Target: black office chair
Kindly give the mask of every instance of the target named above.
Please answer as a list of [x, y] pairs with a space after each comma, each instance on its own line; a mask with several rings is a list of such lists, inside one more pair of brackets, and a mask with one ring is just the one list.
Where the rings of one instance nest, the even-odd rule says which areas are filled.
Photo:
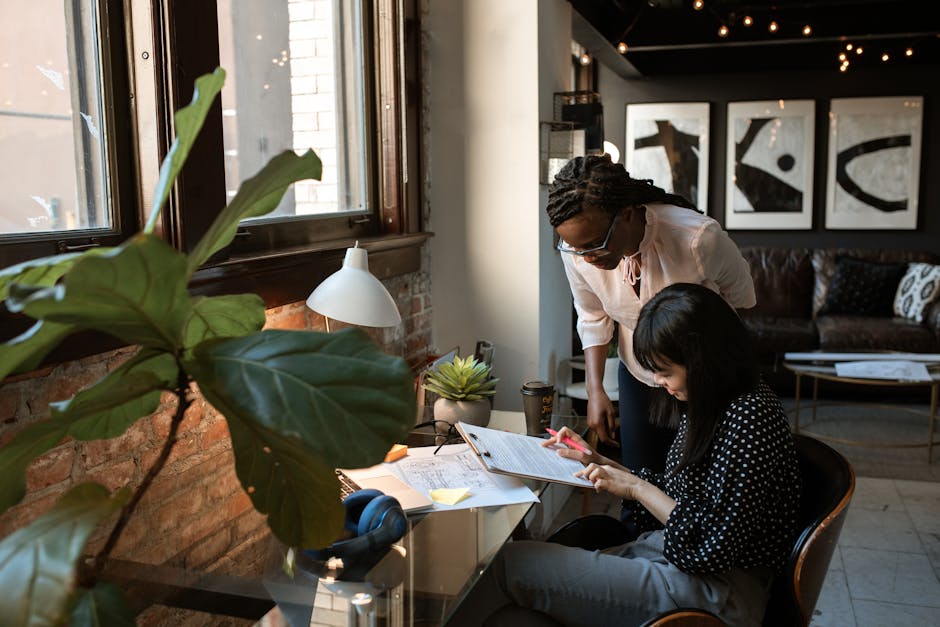
[[[782, 572], [774, 581], [763, 621], [764, 626], [807, 626], [818, 599], [855, 487], [855, 476], [851, 465], [841, 454], [820, 441], [804, 435], [794, 435], [803, 487], [798, 520], [801, 531], [798, 535]], [[547, 539], [569, 546], [579, 546], [592, 550], [630, 542], [630, 533], [620, 521], [609, 516], [595, 514], [579, 518], [565, 525]], [[709, 612], [694, 608], [678, 608], [650, 619], [641, 627], [708, 627], [722, 624], [721, 620]]]

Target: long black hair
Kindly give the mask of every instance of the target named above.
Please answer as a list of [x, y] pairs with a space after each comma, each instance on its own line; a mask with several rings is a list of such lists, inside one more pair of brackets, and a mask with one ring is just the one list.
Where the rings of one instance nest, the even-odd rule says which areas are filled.
[[683, 408], [687, 413], [687, 426], [681, 460], [676, 470], [703, 461], [712, 441], [717, 424], [733, 399], [757, 387], [759, 380], [757, 361], [749, 334], [736, 311], [712, 290], [698, 284], [678, 283], [664, 288], [643, 306], [633, 336], [633, 352], [639, 364], [651, 371], [662, 370], [667, 361], [686, 368], [686, 385], [687, 401], [683, 403], [659, 390], [653, 396], [651, 413], [660, 423], [676, 427]]
[[621, 164], [611, 163], [609, 155], [590, 155], [583, 157], [576, 157], [567, 162], [556, 176], [550, 188], [546, 210], [552, 227], [556, 227], [585, 209], [594, 206], [611, 215], [626, 207], [647, 203], [662, 202], [698, 211], [690, 201], [679, 195], [669, 193], [653, 184], [652, 180], [632, 178]]

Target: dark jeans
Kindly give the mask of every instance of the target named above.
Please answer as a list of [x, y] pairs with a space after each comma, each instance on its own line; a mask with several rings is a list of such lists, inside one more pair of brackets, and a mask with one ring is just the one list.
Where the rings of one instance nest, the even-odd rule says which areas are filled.
[[646, 467], [661, 473], [664, 469], [666, 456], [675, 436], [674, 430], [657, 427], [650, 423], [649, 418], [650, 387], [635, 378], [620, 361], [618, 376], [621, 456], [623, 465], [632, 470], [636, 470]]

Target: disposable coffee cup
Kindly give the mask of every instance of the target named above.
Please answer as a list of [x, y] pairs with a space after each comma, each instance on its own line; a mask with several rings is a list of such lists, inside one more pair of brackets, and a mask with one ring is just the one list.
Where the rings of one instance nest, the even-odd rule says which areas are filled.
[[526, 434], [531, 435], [542, 435], [550, 424], [554, 406], [554, 385], [541, 381], [528, 381], [523, 384], [521, 391], [523, 398], [523, 406], [526, 423]]

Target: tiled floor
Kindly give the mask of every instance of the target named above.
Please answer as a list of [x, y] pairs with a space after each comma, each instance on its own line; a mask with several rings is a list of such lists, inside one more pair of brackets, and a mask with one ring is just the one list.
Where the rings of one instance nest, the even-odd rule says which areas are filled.
[[855, 493], [811, 623], [815, 627], [879, 627], [887, 625], [922, 626], [940, 626], [940, 483], [858, 477]]

